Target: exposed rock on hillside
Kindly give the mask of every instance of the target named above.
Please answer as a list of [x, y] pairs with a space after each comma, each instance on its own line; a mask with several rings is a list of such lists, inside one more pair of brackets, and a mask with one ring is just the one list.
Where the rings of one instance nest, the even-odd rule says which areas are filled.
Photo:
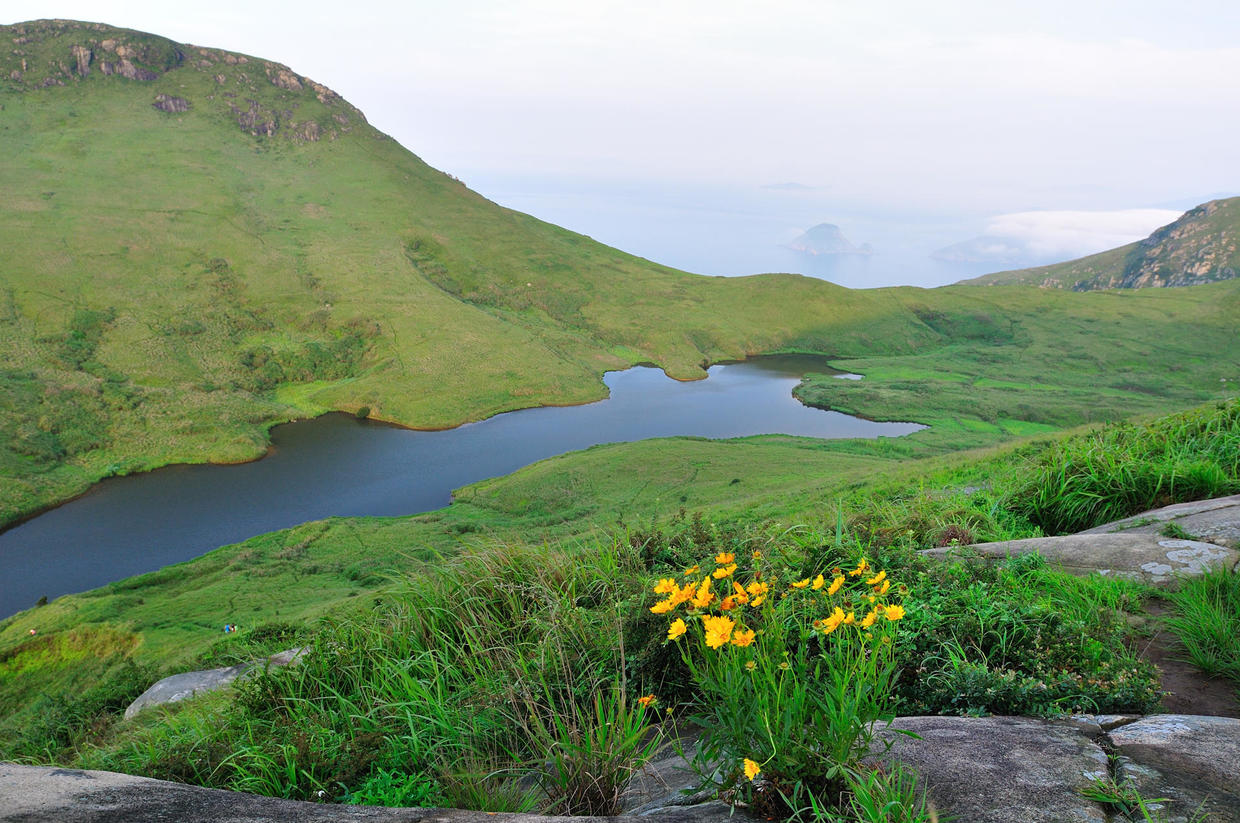
[[[220, 90], [203, 101], [229, 114], [241, 129], [254, 136], [271, 137], [281, 136], [300, 143], [334, 138], [364, 120], [363, 115], [327, 87], [291, 71], [287, 66], [219, 50], [177, 43], [159, 36], [97, 24], [60, 20], [41, 20], [0, 28], [14, 46], [0, 56], [0, 77], [7, 78], [7, 91], [25, 92], [83, 82], [115, 82], [103, 78], [118, 78], [152, 84], [177, 78], [179, 88], [186, 72], [206, 74]], [[177, 113], [189, 111], [189, 100], [181, 96], [160, 92], [152, 105], [163, 111]]]
[[1209, 201], [1189, 211], [1173, 223], [1158, 229], [1145, 239], [1129, 245], [1064, 263], [992, 274], [962, 282], [981, 285], [1024, 284], [1081, 291], [1105, 289], [1191, 286], [1234, 278], [1240, 274], [1240, 197]]
[[184, 98], [165, 94], [161, 94], [156, 97], [155, 101], [152, 105], [159, 110], [171, 113], [179, 113], [189, 111], [189, 102]]
[[1240, 229], [1235, 223], [1240, 216], [1240, 198], [1210, 202], [1192, 209], [1175, 222], [1157, 230], [1144, 240], [1140, 241], [1128, 255], [1121, 273], [1108, 279], [1101, 277], [1096, 287], [1138, 288], [1156, 286], [1187, 286], [1236, 277], [1240, 262], [1237, 258], [1237, 239]]

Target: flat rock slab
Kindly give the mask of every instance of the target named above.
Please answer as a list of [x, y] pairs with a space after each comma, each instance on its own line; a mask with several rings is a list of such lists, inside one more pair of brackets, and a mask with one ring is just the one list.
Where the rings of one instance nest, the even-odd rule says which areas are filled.
[[[1179, 576], [1201, 575], [1206, 569], [1223, 567], [1234, 568], [1240, 563], [1240, 551], [1209, 543], [1161, 537], [1156, 534], [1120, 533], [1116, 534], [1082, 534], [974, 544], [964, 548], [993, 560], [1033, 552], [1041, 554], [1046, 560], [1070, 573], [1084, 575], [1093, 572], [1136, 580], [1159, 586], [1173, 586]], [[945, 558], [958, 555], [962, 550], [950, 547], [924, 550], [918, 553], [930, 557]]]
[[1240, 823], [1240, 719], [1191, 715], [1152, 715], [1122, 726], [1109, 733], [1111, 744], [1122, 759], [1122, 773], [1146, 798], [1167, 798], [1166, 817], [1190, 819], [1196, 810], [1204, 811], [1210, 820], [1222, 823]]
[[[940, 815], [949, 815], [958, 823], [1108, 823], [1107, 809], [1080, 794], [1100, 779], [1116, 778], [1139, 790], [1145, 799], [1164, 798], [1159, 819], [1169, 823], [1189, 820], [1199, 810], [1218, 823], [1240, 823], [1240, 719], [1183, 715], [1125, 716], [1100, 714], [1053, 721], [1026, 718], [898, 717], [891, 727], [915, 733], [918, 739], [884, 730], [881, 737], [892, 741], [891, 749], [875, 757], [913, 766]], [[611, 820], [617, 823], [736, 823], [753, 819], [719, 802], [699, 802], [709, 795], [687, 796], [682, 791], [694, 787], [686, 761], [666, 751], [634, 788], [631, 811], [614, 818], [562, 817], [419, 808], [395, 809], [330, 805], [275, 799], [105, 772], [0, 764], [0, 822], [123, 823], [170, 820], [179, 823], [280, 823], [287, 821], [404, 821], [420, 823], [562, 823]], [[1117, 753], [1118, 767], [1110, 763], [1105, 746]]]
[[432, 808], [386, 808], [333, 805], [277, 799], [105, 772], [0, 764], [0, 822], [9, 823], [146, 823], [171, 820], [177, 823], [298, 823], [370, 821], [389, 823], [596, 823], [607, 821], [657, 820], [672, 823], [733, 823], [745, 817], [728, 817], [733, 810], [721, 803], [670, 809], [645, 817], [566, 817], [481, 812]]
[[1240, 494], [1226, 497], [1171, 505], [1090, 529], [1081, 534], [1104, 534], [1117, 533], [1140, 534], [1158, 534], [1171, 522], [1196, 539], [1235, 549], [1240, 548]]
[[893, 728], [915, 732], [921, 740], [887, 732], [885, 736], [894, 743], [883, 759], [903, 762], [916, 769], [939, 813], [961, 823], [1108, 823], [1103, 807], [1080, 796], [1079, 791], [1093, 784], [1094, 777], [1107, 775], [1108, 764], [1105, 752], [1090, 736], [1102, 730], [1093, 723], [1052, 722], [1017, 717], [902, 717], [895, 720]]
[[265, 660], [221, 668], [181, 673], [161, 679], [147, 689], [126, 708], [124, 718], [129, 719], [144, 709], [152, 706], [181, 701], [196, 695], [219, 690], [229, 685], [235, 680], [252, 672], [267, 668], [285, 666], [295, 662], [305, 653], [306, 649], [291, 649], [273, 655]]

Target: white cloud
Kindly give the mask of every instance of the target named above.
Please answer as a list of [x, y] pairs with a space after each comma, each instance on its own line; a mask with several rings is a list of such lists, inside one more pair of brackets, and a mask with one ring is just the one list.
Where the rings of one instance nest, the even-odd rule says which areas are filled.
[[1064, 256], [1070, 258], [1113, 248], [1142, 239], [1158, 228], [1172, 222], [1181, 216], [1181, 212], [1162, 209], [1128, 209], [1111, 211], [1038, 211], [998, 215], [989, 220], [983, 237], [1002, 237], [1017, 240], [1032, 254], [1042, 257]]
[[980, 262], [1001, 265], [1028, 265], [1073, 259], [1131, 243], [1144, 238], [1156, 229], [1178, 219], [1182, 212], [1163, 209], [1127, 209], [1107, 211], [1034, 211], [998, 215], [990, 218], [981, 236], [940, 249], [933, 257], [953, 262]]

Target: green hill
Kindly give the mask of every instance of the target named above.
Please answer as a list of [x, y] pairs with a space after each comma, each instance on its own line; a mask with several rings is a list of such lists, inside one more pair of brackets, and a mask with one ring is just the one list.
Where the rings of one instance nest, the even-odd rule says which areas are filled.
[[2, 29], [15, 48], [0, 57], [2, 92], [0, 244], [7, 250], [0, 276], [0, 348], [4, 353], [0, 523], [80, 490], [100, 477], [177, 461], [253, 459], [265, 449], [265, 427], [276, 421], [340, 408], [418, 427], [443, 427], [529, 405], [585, 402], [603, 397], [602, 371], [651, 360], [681, 378], [701, 377], [703, 363], [801, 342], [852, 341], [868, 346], [899, 347], [930, 338], [926, 333], [899, 334], [893, 301], [790, 276], [718, 281], [663, 268], [494, 204], [429, 166], [366, 123], [361, 114], [323, 86], [273, 63], [94, 24], [43, 20]]
[[961, 282], [974, 285], [1002, 285], [1021, 284], [1080, 291], [1117, 288], [1176, 287], [1197, 285], [1235, 278], [1240, 272], [1240, 198], [1229, 198], [1209, 202], [1193, 208], [1174, 222], [1155, 231], [1144, 240], [1068, 262], [986, 275]]
[[[799, 350], [860, 359], [906, 386], [932, 364], [955, 380], [1016, 381], [1019, 374], [1044, 371], [1050, 351], [1066, 350], [1083, 380], [1105, 371], [1114, 393], [1100, 413], [1078, 395], [1074, 412], [1054, 418], [1058, 424], [1102, 418], [1121, 409], [1157, 411], [1210, 397], [1231, 368], [1216, 355], [1234, 350], [1236, 289], [1120, 300], [1017, 289], [852, 290], [793, 274], [714, 279], [671, 270], [489, 202], [366, 124], [362, 114], [321, 84], [276, 63], [97, 24], [42, 20], [2, 28], [13, 47], [0, 56], [0, 188], [0, 244], [6, 251], [0, 272], [0, 524], [80, 493], [98, 479], [175, 462], [234, 461], [260, 456], [273, 423], [338, 408], [425, 429], [443, 427], [525, 406], [586, 402], [603, 397], [602, 371], [652, 361], [678, 378], [700, 378], [707, 363], [765, 351]], [[905, 392], [915, 402], [881, 411], [909, 419], [976, 414], [970, 405], [946, 410], [925, 390]], [[1151, 387], [1147, 367], [1158, 350], [1176, 369]], [[1027, 402], [995, 417], [1041, 423]], [[1190, 322], [1194, 331], [1162, 349]]]

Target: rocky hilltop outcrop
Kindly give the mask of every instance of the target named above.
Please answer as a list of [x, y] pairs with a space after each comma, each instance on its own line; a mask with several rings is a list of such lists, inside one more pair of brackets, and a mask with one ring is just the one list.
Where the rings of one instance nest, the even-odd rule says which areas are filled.
[[1109, 278], [1099, 278], [1097, 288], [1129, 288], [1187, 286], [1233, 278], [1240, 272], [1240, 256], [1237, 252], [1237, 240], [1240, 235], [1240, 198], [1208, 202], [1189, 211], [1173, 223], [1157, 230], [1144, 240], [1138, 242], [1126, 257], [1122, 271]]
[[[0, 88], [11, 93], [98, 82], [132, 82], [152, 85], [151, 106], [170, 114], [184, 113], [197, 104], [218, 110], [248, 134], [308, 141], [334, 138], [365, 121], [363, 114], [330, 89], [277, 63], [221, 50], [178, 43], [156, 35], [94, 23], [63, 20], [41, 20], [0, 27], [0, 35], [12, 45], [0, 51]], [[185, 97], [180, 91], [189, 75], [203, 76], [211, 82], [191, 85], [197, 94]]]
[[961, 282], [976, 285], [1022, 284], [1081, 291], [1121, 288], [1176, 287], [1197, 285], [1235, 278], [1240, 274], [1240, 201], [1240, 197], [1210, 201], [1191, 209], [1174, 222], [1155, 231], [1144, 240], [1104, 252], [1064, 263], [996, 273]]

